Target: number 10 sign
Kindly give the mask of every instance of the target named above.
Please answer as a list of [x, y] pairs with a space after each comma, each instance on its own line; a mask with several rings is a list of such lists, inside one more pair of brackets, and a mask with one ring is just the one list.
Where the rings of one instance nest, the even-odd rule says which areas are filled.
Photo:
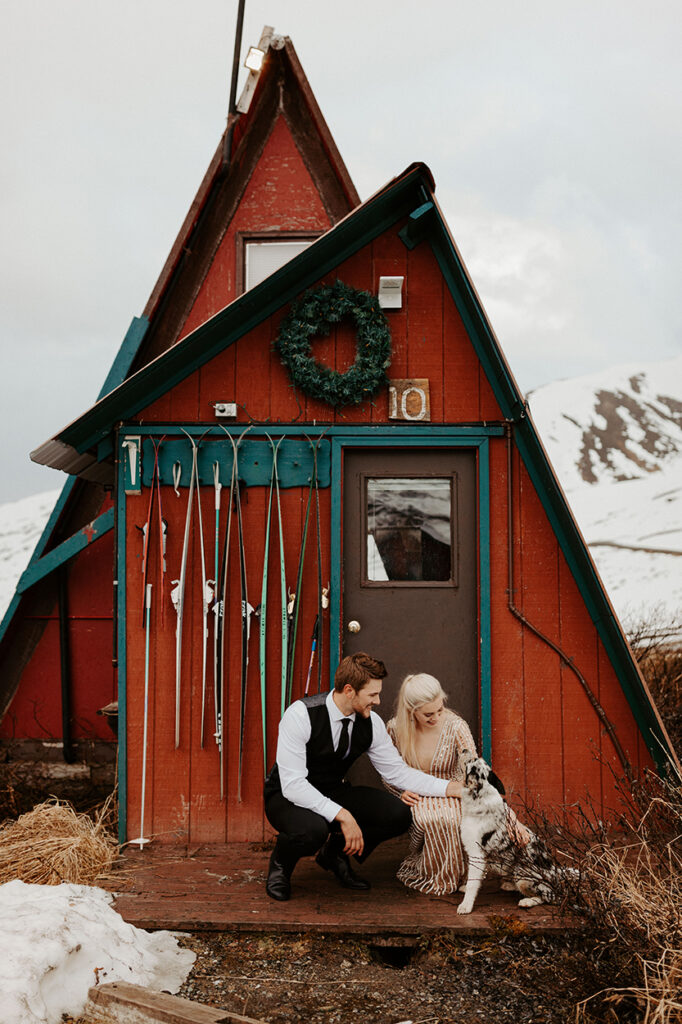
[[389, 408], [388, 415], [390, 419], [409, 421], [430, 421], [430, 406], [429, 383], [428, 379], [389, 380]]

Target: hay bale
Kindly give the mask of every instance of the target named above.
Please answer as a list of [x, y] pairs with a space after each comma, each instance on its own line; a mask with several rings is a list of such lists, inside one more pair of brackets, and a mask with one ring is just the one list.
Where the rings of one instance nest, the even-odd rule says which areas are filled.
[[16, 879], [35, 884], [57, 885], [63, 882], [89, 885], [94, 883], [96, 878], [110, 868], [117, 854], [117, 841], [106, 826], [107, 804], [94, 821], [88, 815], [76, 813], [72, 806], [53, 798], [37, 806], [14, 821], [5, 822], [0, 828], [0, 884]]

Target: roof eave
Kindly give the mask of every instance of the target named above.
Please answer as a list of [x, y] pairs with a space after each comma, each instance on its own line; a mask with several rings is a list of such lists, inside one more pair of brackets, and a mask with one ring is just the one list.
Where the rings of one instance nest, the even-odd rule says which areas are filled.
[[232, 344], [378, 234], [431, 192], [434, 178], [424, 164], [412, 164], [406, 171], [349, 214], [300, 254], [260, 284], [242, 295], [174, 346], [146, 364], [49, 441], [38, 447], [31, 455], [31, 459], [62, 470], [68, 464], [77, 464], [77, 458], [89, 452], [96, 459], [95, 448], [111, 431], [117, 422], [128, 420], [222, 350]]

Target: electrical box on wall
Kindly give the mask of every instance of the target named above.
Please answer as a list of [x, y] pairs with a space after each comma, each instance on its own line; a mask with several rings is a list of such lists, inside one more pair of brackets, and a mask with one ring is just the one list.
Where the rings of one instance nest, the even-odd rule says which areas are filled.
[[382, 276], [379, 281], [378, 298], [380, 307], [384, 309], [402, 309], [402, 293], [404, 277], [400, 276], [391, 277], [387, 276]]
[[234, 402], [214, 402], [215, 417], [222, 418], [235, 419], [237, 416], [237, 404]]

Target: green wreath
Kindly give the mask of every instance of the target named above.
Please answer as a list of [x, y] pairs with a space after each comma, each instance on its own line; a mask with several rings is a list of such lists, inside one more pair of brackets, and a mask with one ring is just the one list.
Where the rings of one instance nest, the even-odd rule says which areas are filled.
[[[337, 281], [331, 285], [325, 285], [308, 291], [293, 306], [281, 325], [275, 344], [294, 384], [307, 394], [335, 406], [358, 404], [372, 396], [387, 383], [386, 370], [391, 362], [391, 340], [389, 326], [375, 296]], [[317, 362], [312, 353], [312, 343], [315, 337], [328, 336], [332, 325], [347, 317], [355, 321], [357, 332], [357, 348], [355, 361], [344, 374]]]

